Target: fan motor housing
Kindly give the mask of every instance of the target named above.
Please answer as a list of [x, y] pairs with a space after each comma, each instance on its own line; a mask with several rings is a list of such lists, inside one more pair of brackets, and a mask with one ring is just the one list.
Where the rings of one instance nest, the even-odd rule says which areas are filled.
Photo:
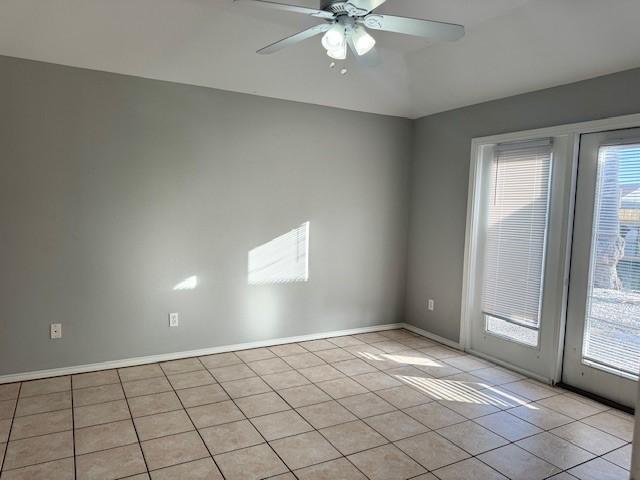
[[344, 15], [349, 15], [345, 7], [347, 2], [343, 0], [321, 0], [321, 4], [320, 9], [326, 11], [331, 12], [337, 16]]

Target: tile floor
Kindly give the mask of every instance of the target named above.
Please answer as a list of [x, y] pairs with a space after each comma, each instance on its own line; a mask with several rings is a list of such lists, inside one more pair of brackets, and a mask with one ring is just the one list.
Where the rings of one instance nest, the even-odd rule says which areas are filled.
[[480, 359], [456, 351], [404, 330], [394, 330], [241, 351], [142, 366], [4, 385], [0, 385], [0, 480], [178, 479], [379, 480], [455, 480], [540, 479], [573, 480], [627, 479], [631, 453], [632, 417], [569, 392], [543, 385]]

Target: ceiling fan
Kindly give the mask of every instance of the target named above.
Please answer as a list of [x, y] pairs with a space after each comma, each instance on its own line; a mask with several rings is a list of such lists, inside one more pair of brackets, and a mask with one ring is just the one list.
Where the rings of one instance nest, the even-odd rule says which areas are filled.
[[383, 4], [387, 0], [321, 0], [321, 8], [319, 9], [283, 4], [266, 0], [234, 0], [274, 9], [302, 14], [326, 21], [260, 49], [257, 54], [271, 54], [319, 34], [324, 33], [321, 42], [329, 57], [338, 60], [346, 60], [348, 47], [356, 56], [366, 55], [375, 45], [376, 41], [367, 31], [367, 29], [387, 31], [422, 37], [438, 41], [454, 41], [464, 36], [465, 31], [462, 25], [382, 14], [372, 13], [374, 9]]

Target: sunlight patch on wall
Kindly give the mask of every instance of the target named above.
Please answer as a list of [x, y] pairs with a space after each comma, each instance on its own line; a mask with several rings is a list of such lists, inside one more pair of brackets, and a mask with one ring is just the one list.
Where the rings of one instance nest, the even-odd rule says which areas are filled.
[[198, 277], [194, 275], [187, 278], [177, 284], [173, 287], [173, 290], [177, 291], [188, 290], [192, 290], [196, 288], [198, 284]]
[[248, 285], [258, 285], [301, 282], [308, 282], [308, 276], [309, 222], [305, 222], [297, 228], [262, 245], [255, 248], [248, 253]]

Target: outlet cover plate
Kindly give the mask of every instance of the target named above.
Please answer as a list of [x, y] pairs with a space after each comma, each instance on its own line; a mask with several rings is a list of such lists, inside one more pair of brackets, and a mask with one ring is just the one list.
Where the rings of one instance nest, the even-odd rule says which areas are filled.
[[169, 316], [169, 326], [171, 327], [175, 327], [179, 326], [179, 315], [176, 311], [176, 313], [170, 313]]
[[62, 326], [60, 323], [50, 324], [50, 338], [53, 339], [58, 339], [62, 338]]

